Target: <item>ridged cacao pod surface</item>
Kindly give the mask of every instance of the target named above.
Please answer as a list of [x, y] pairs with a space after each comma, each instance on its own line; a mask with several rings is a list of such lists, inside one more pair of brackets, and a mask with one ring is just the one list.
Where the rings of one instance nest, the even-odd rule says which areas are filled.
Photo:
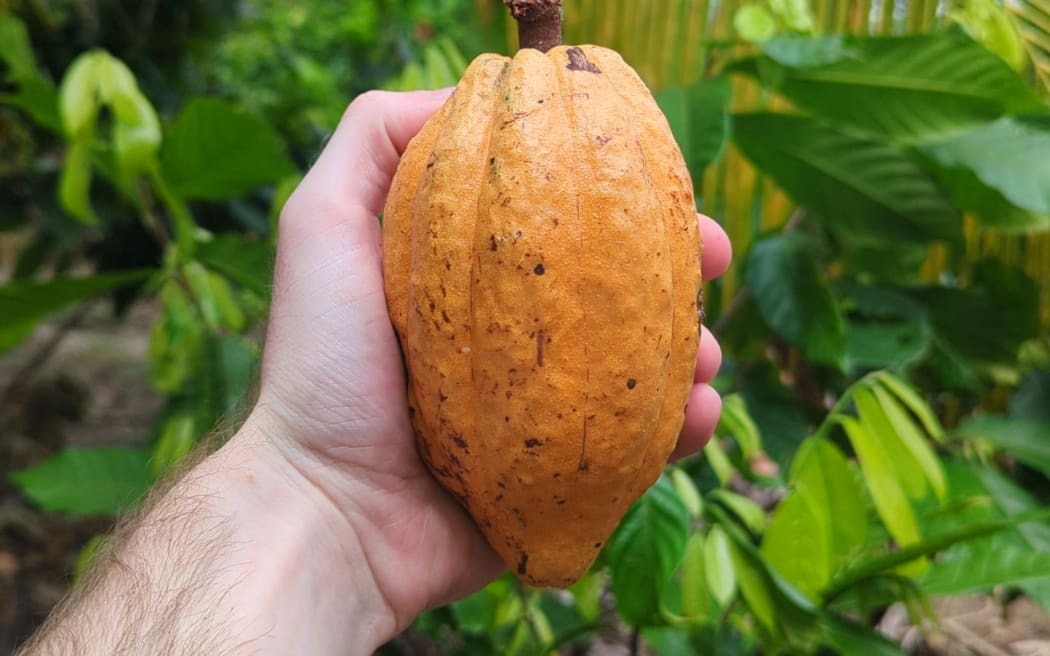
[[538, 586], [566, 587], [586, 572], [630, 505], [658, 478], [676, 444], [693, 378], [699, 337], [700, 243], [690, 176], [666, 120], [642, 81], [616, 52], [596, 46], [557, 47], [546, 53], [524, 48], [512, 58], [488, 54], [475, 59], [451, 97], [417, 135], [402, 158], [384, 212], [384, 270], [388, 307], [407, 362], [409, 410], [420, 453], [437, 480], [466, 507], [492, 546], [523, 581]]

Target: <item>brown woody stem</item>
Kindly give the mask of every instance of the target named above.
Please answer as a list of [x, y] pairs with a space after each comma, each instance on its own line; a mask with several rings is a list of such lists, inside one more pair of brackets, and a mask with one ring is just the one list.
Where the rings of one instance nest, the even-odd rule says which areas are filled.
[[561, 0], [504, 0], [504, 4], [508, 6], [518, 25], [519, 41], [519, 48], [531, 48], [546, 52], [562, 43], [562, 29]]

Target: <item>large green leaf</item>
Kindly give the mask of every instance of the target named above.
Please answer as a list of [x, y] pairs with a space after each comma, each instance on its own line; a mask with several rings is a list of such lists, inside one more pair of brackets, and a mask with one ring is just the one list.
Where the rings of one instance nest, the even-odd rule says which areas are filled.
[[791, 344], [798, 347], [813, 362], [830, 365], [839, 365], [844, 351], [844, 324], [833, 297], [817, 267], [806, 238], [796, 233], [780, 233], [760, 240], [753, 245], [747, 268], [747, 284], [766, 323], [779, 335]]
[[844, 243], [886, 248], [896, 240], [922, 241], [939, 240], [957, 241], [961, 238], [959, 215], [933, 181], [904, 151], [888, 144], [851, 135], [806, 117], [771, 113], [734, 114], [733, 139], [747, 157], [799, 203], [820, 215], [829, 229]]
[[1003, 415], [979, 415], [965, 421], [954, 431], [959, 435], [965, 437], [978, 437], [986, 439], [1008, 452], [1022, 462], [1050, 476], [1050, 424], [1028, 420], [1010, 418]]
[[275, 130], [261, 118], [216, 99], [198, 98], [188, 103], [169, 130], [162, 151], [162, 164], [165, 177], [176, 192], [187, 198], [219, 200], [241, 196], [260, 186], [275, 182], [295, 172], [295, 167], [288, 158], [283, 142]]
[[704, 168], [718, 159], [723, 150], [729, 129], [729, 116], [727, 110], [730, 94], [729, 80], [725, 77], [699, 81], [689, 86], [667, 88], [655, 94], [655, 98], [666, 116], [687, 163], [698, 192]]
[[0, 339], [0, 354], [13, 347], [28, 335], [39, 321], [71, 304], [103, 293], [124, 285], [140, 281], [149, 275], [150, 271], [131, 271], [105, 274], [83, 278], [61, 278], [41, 283], [19, 281], [0, 286]]
[[1050, 215], [1050, 158], [1050, 123], [1033, 119], [1004, 118], [943, 141], [926, 145], [922, 150], [945, 167], [970, 169], [982, 183], [999, 192], [1013, 205], [1043, 217], [1043, 228]]
[[1039, 111], [1043, 108], [1024, 80], [1002, 60], [958, 30], [917, 36], [856, 38], [846, 42], [849, 55], [823, 65], [796, 67], [781, 64], [768, 57], [758, 62], [739, 65], [736, 70], [759, 76], [766, 84], [798, 106], [828, 120], [874, 135], [905, 143], [923, 142], [982, 124], [1006, 114]]
[[659, 622], [661, 597], [683, 555], [689, 532], [689, 515], [668, 478], [664, 475], [629, 511], [607, 546], [607, 555], [612, 571], [612, 589], [620, 613], [631, 626], [643, 626]]
[[113, 515], [134, 505], [148, 490], [152, 483], [148, 465], [149, 451], [122, 447], [101, 447], [97, 448], [68, 448], [49, 460], [29, 468], [12, 473], [10, 478], [28, 498], [44, 509], [80, 515]]

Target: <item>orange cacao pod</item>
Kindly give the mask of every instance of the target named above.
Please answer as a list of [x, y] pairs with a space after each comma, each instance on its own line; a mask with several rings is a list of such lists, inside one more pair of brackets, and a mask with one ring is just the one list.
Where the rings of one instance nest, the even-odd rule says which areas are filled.
[[546, 53], [524, 48], [512, 58], [483, 54], [472, 63], [454, 93], [411, 143], [400, 164], [384, 212], [384, 268], [387, 300], [408, 368], [408, 399], [420, 454], [439, 482], [461, 501], [495, 550], [521, 579], [533, 585], [565, 587], [586, 572], [628, 508], [658, 477], [675, 446], [692, 382], [699, 338], [700, 243], [690, 176], [666, 120], [643, 82], [616, 52], [596, 46], [559, 47]]

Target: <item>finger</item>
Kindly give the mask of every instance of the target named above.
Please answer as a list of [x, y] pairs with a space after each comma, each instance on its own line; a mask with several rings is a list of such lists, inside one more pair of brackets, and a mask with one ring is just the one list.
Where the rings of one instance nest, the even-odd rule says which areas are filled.
[[698, 217], [703, 242], [702, 275], [705, 281], [716, 278], [724, 274], [729, 268], [732, 257], [732, 247], [726, 232], [716, 221], [700, 213]]
[[685, 420], [676, 449], [672, 455], [672, 459], [678, 459], [692, 454], [703, 448], [711, 438], [718, 423], [722, 408], [722, 400], [717, 391], [708, 384], [696, 384], [692, 389], [685, 415]]
[[705, 326], [701, 326], [701, 338], [694, 378], [694, 382], [707, 383], [714, 379], [720, 368], [722, 360], [722, 352], [718, 341], [714, 336]]

